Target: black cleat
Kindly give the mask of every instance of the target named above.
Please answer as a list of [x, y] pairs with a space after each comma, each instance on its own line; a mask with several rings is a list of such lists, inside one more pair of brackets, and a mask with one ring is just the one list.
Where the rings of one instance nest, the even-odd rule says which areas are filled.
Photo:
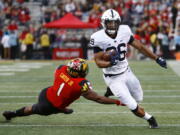
[[5, 120], [11, 120], [14, 116], [15, 118], [15, 113], [11, 111], [7, 111], [3, 112], [3, 116], [7, 119]]
[[108, 86], [106, 92], [104, 95], [106, 97], [113, 96], [113, 94]]
[[148, 120], [147, 120], [149, 124], [149, 128], [154, 129], [160, 128], [159, 127], [156, 121], [156, 120], [153, 116]]
[[64, 110], [64, 114], [69, 114], [73, 113], [73, 109], [71, 109], [65, 108]]

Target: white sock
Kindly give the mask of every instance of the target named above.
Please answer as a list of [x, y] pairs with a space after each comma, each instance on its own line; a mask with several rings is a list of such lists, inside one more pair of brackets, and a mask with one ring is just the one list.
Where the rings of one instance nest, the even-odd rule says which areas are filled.
[[151, 115], [146, 112], [145, 113], [145, 114], [143, 118], [146, 120], [148, 120], [153, 116]]

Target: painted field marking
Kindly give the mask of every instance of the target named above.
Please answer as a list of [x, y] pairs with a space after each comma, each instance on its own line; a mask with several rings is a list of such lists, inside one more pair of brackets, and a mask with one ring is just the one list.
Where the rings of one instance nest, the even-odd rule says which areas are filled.
[[5, 72], [1, 73], [0, 72], [0, 76], [11, 76], [16, 74], [13, 72], [10, 73], [8, 72], [3, 73]]
[[[14, 72], [23, 72], [27, 72], [31, 70], [29, 69], [38, 69], [43, 67], [44, 66], [48, 66], [53, 64], [51, 63], [15, 63], [12, 65], [0, 65], [0, 76], [8, 76], [12, 75], [16, 74]], [[13, 74], [11, 73], [8, 74], [3, 72], [12, 72], [14, 73]], [[1, 73], [2, 72], [4, 73]]]
[[[99, 123], [95, 124], [74, 124], [64, 125], [66, 124], [62, 125], [48, 124], [0, 124], [0, 127], [9, 127], [7, 128], [12, 127], [147, 127], [147, 125], [145, 124], [112, 124], [114, 123], [110, 124], [102, 123]], [[160, 127], [180, 127], [180, 124], [161, 124]]]
[[[14, 90], [0, 90], [0, 93], [38, 93], [41, 91], [37, 91], [25, 90], [18, 91]], [[164, 92], [162, 93], [167, 92], [180, 92], [180, 90], [144, 90], [142, 91], [146, 93], [147, 91], [147, 93], [151, 92], [155, 93], [153, 92]], [[104, 90], [94, 90], [97, 92], [101, 92], [102, 93], [106, 91]]]
[[5, 72], [3, 71], [8, 72], [6, 71], [11, 72], [9, 71], [16, 72], [28, 72], [30, 70], [28, 69], [20, 69], [16, 68], [18, 69], [12, 68], [7, 68], [5, 69], [0, 69], [1, 72]]
[[[164, 105], [171, 104], [176, 105], [174, 104], [179, 105], [180, 103], [180, 102], [154, 102], [148, 103], [150, 102], [146, 102], [142, 103], [139, 104], [152, 104], [157, 105], [161, 104]], [[19, 105], [17, 104], [22, 105], [20, 104], [24, 105], [22, 104], [27, 105], [34, 104], [34, 102], [4, 102], [2, 103], [1, 101], [0, 105], [4, 105], [13, 104], [17, 105], [15, 104]], [[92, 102], [79, 102], [75, 103], [72, 104], [75, 104], [84, 105], [82, 104], [87, 105], [87, 104], [90, 105], [97, 105], [97, 103], [92, 103], [94, 102], [90, 103]]]
[[179, 77], [180, 75], [180, 69], [179, 71], [180, 67], [180, 61], [168, 61], [168, 64]]
[[[170, 95], [172, 96], [160, 95], [161, 96], [151, 95], [153, 96], [149, 95], [151, 96], [144, 96], [144, 98], [179, 98], [180, 96], [180, 95]], [[0, 96], [0, 99], [9, 98], [38, 98], [38, 96]]]

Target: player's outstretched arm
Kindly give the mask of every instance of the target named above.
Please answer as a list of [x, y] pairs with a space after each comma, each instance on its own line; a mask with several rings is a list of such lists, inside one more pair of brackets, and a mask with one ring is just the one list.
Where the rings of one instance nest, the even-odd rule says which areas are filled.
[[161, 67], [166, 68], [167, 68], [166, 60], [161, 57], [159, 57], [156, 55], [142, 44], [141, 42], [135, 39], [131, 44], [131, 45], [137, 49], [142, 53], [152, 59], [156, 61]]
[[113, 99], [98, 95], [97, 93], [92, 90], [88, 90], [85, 94], [84, 92], [82, 96], [87, 99], [90, 100], [103, 104], [110, 104], [123, 105], [119, 100]]

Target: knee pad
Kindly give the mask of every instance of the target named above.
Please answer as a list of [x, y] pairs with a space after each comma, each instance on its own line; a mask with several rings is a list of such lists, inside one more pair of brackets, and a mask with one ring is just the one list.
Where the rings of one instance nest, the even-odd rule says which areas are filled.
[[143, 98], [140, 98], [135, 100], [137, 101], [135, 102], [139, 103], [143, 101]]

